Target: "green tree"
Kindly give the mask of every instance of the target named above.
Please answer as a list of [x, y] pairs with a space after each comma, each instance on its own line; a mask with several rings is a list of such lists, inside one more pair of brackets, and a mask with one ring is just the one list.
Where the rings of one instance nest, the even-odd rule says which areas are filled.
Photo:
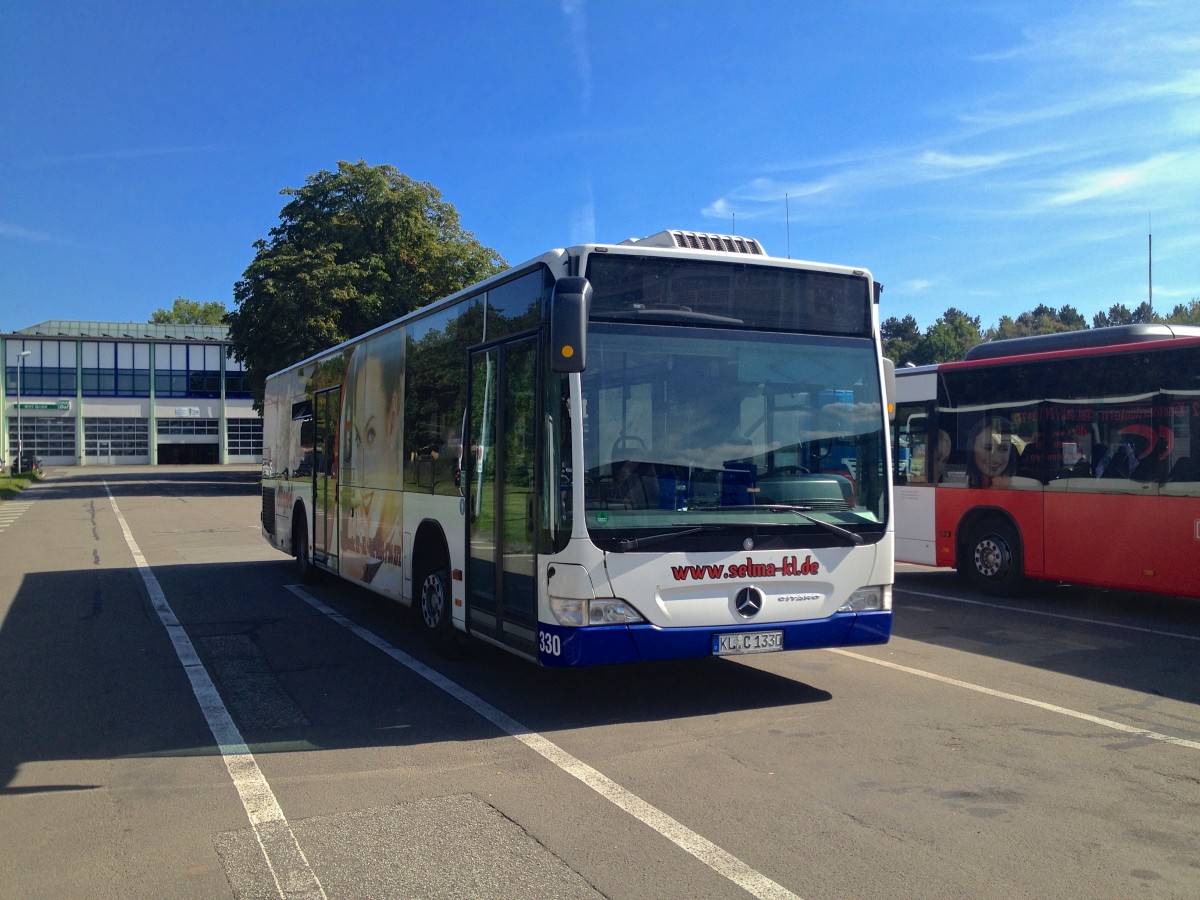
[[1080, 312], [1068, 304], [1057, 310], [1044, 304], [1040, 304], [1032, 310], [1022, 313], [1015, 320], [1008, 316], [1002, 316], [997, 325], [984, 332], [984, 340], [988, 341], [1077, 330], [1084, 330], [1088, 327], [1086, 321]]
[[980, 317], [971, 317], [961, 310], [951, 307], [935, 323], [927, 329], [914, 354], [913, 362], [919, 365], [924, 364], [961, 360], [971, 347], [981, 342]]
[[884, 352], [898, 367], [910, 361], [922, 338], [917, 321], [912, 315], [907, 315], [900, 319], [892, 316], [881, 323], [881, 334], [884, 345]]
[[1194, 298], [1187, 304], [1177, 304], [1164, 321], [1170, 324], [1200, 326], [1200, 298]]
[[309, 177], [304, 188], [286, 188], [280, 193], [289, 198], [267, 240], [255, 241], [256, 256], [234, 287], [235, 310], [227, 314], [234, 353], [244, 362], [257, 409], [261, 408], [265, 378], [270, 373], [452, 293], [501, 270], [506, 264], [496, 251], [482, 245], [460, 226], [458, 213], [431, 184], [415, 181], [390, 166], [370, 166], [362, 160], [356, 163], [339, 162], [337, 172], [323, 170]]
[[1058, 316], [1059, 322], [1066, 326], [1066, 330], [1086, 330], [1088, 327], [1086, 319], [1079, 311], [1069, 304], [1065, 304], [1058, 312]]
[[1093, 317], [1093, 327], [1097, 328], [1122, 325], [1152, 323], [1161, 321], [1159, 317], [1155, 315], [1149, 301], [1144, 301], [1132, 311], [1123, 304], [1113, 304], [1107, 313], [1103, 312], [1096, 313]]
[[170, 309], [158, 308], [149, 318], [150, 324], [200, 324], [219, 325], [224, 324], [227, 308], [219, 301], [200, 302], [177, 297]]

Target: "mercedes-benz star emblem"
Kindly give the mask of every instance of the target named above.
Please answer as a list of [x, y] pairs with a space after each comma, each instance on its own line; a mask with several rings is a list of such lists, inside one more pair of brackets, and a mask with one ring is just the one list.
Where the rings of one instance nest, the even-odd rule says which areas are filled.
[[738, 591], [734, 599], [734, 606], [739, 615], [745, 618], [751, 618], [761, 611], [764, 601], [764, 595], [760, 590], [754, 587], [746, 587]]

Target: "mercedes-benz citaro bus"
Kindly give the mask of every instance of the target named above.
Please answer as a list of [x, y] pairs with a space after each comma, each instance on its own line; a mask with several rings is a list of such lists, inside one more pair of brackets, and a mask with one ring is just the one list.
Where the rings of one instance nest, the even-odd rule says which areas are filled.
[[881, 355], [877, 305], [880, 289], [866, 269], [772, 258], [755, 239], [666, 230], [644, 239], [557, 249], [271, 375], [265, 388], [262, 532], [273, 545], [295, 557], [304, 578], [328, 572], [411, 607], [437, 644], [465, 633], [547, 666], [572, 666], [886, 643], [892, 626], [893, 547], [887, 398], [890, 371]]

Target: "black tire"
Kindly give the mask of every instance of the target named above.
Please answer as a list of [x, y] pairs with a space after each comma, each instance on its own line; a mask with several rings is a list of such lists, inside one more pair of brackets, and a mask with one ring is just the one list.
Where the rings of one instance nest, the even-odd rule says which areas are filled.
[[971, 528], [963, 545], [959, 560], [958, 570], [973, 586], [987, 593], [1000, 596], [1011, 596], [1019, 593], [1024, 584], [1023, 563], [1023, 554], [1019, 535], [1014, 527], [1004, 519], [990, 518], [978, 523]]
[[452, 596], [449, 572], [441, 566], [425, 574], [416, 601], [416, 612], [430, 645], [435, 652], [446, 658], [457, 659], [465, 655], [467, 641], [454, 629], [452, 622]]
[[293, 526], [293, 551], [296, 561], [298, 573], [303, 583], [310, 585], [318, 583], [320, 579], [320, 571], [313, 565], [309, 549], [309, 541], [306, 521], [302, 518]]

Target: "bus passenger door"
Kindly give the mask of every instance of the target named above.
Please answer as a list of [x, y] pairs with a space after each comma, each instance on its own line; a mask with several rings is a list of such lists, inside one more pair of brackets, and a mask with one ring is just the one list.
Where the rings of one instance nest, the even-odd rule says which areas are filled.
[[465, 471], [469, 550], [466, 591], [468, 628], [536, 658], [537, 625], [535, 563], [537, 512], [535, 471], [538, 425], [536, 410], [536, 341], [526, 337], [471, 353], [469, 396], [470, 445], [473, 451], [470, 468]]
[[313, 558], [336, 570], [337, 557], [336, 524], [336, 470], [335, 451], [340, 415], [340, 386], [315, 393], [313, 410], [314, 428], [313, 471], [314, 489]]

